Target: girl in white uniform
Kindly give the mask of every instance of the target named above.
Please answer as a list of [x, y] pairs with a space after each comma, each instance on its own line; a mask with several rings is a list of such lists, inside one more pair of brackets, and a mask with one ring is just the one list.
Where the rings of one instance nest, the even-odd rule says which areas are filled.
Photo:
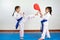
[[14, 16], [15, 17], [17, 21], [16, 26], [16, 30], [18, 27], [19, 25], [20, 27], [20, 39], [23, 39], [24, 35], [24, 20], [25, 22], [24, 17], [24, 13], [22, 11], [21, 13], [20, 6], [16, 6], [15, 9], [15, 10], [12, 16]]
[[38, 40], [44, 40], [46, 35], [47, 35], [48, 38], [50, 38], [50, 35], [48, 27], [48, 22], [49, 18], [52, 14], [51, 15], [52, 9], [51, 7], [46, 7], [45, 12], [46, 12], [43, 16], [40, 11], [40, 14], [42, 19], [41, 22], [42, 28], [41, 32], [42, 30], [41, 38]]
[[16, 6], [15, 9], [15, 10], [12, 16], [14, 16], [17, 21], [16, 25], [16, 29], [17, 29], [19, 25], [20, 27], [20, 39], [23, 39], [24, 35], [24, 24], [26, 21], [27, 20], [35, 17], [36, 13], [35, 15], [30, 15], [25, 18], [24, 14], [25, 15], [22, 11], [21, 13], [20, 6]]

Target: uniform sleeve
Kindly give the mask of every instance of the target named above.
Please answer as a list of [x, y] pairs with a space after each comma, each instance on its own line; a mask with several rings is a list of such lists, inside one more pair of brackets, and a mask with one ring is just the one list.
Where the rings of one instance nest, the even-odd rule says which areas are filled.
[[48, 20], [49, 19], [51, 15], [49, 13], [45, 15], [44, 15], [42, 19], [43, 21], [43, 19], [47, 19]]
[[20, 17], [15, 13], [14, 12], [14, 17], [15, 19], [19, 19]]
[[43, 15], [41, 19], [42, 20], [47, 18], [49, 16], [47, 15]]

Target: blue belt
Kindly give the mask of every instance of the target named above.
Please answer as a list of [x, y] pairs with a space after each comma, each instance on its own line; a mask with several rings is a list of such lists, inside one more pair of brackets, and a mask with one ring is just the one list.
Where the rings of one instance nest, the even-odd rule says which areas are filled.
[[19, 25], [19, 22], [24, 18], [22, 17], [18, 19], [17, 18], [16, 29], [17, 29]]
[[41, 32], [43, 32], [44, 24], [44, 22], [48, 21], [45, 19], [44, 18], [41, 22], [42, 27], [41, 28]]

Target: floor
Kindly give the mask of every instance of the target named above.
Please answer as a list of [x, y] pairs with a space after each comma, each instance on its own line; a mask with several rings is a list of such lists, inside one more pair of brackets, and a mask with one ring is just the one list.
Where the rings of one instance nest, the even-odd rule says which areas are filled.
[[[0, 33], [0, 40], [20, 40], [19, 33]], [[24, 40], [38, 40], [40, 38], [41, 34], [42, 33], [36, 32], [34, 33], [25, 33], [24, 38]], [[51, 33], [51, 38], [50, 39], [46, 38], [45, 40], [59, 40], [60, 38], [60, 32], [51, 32], [50, 35]]]

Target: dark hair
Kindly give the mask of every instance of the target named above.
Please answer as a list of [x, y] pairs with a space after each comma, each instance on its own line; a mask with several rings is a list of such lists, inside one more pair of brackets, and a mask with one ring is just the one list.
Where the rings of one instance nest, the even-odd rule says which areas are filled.
[[15, 6], [15, 7], [14, 11], [12, 15], [13, 17], [16, 10], [17, 9], [21, 7], [19, 6]]
[[47, 10], [48, 8], [51, 16], [52, 14], [52, 7], [46, 7]]

